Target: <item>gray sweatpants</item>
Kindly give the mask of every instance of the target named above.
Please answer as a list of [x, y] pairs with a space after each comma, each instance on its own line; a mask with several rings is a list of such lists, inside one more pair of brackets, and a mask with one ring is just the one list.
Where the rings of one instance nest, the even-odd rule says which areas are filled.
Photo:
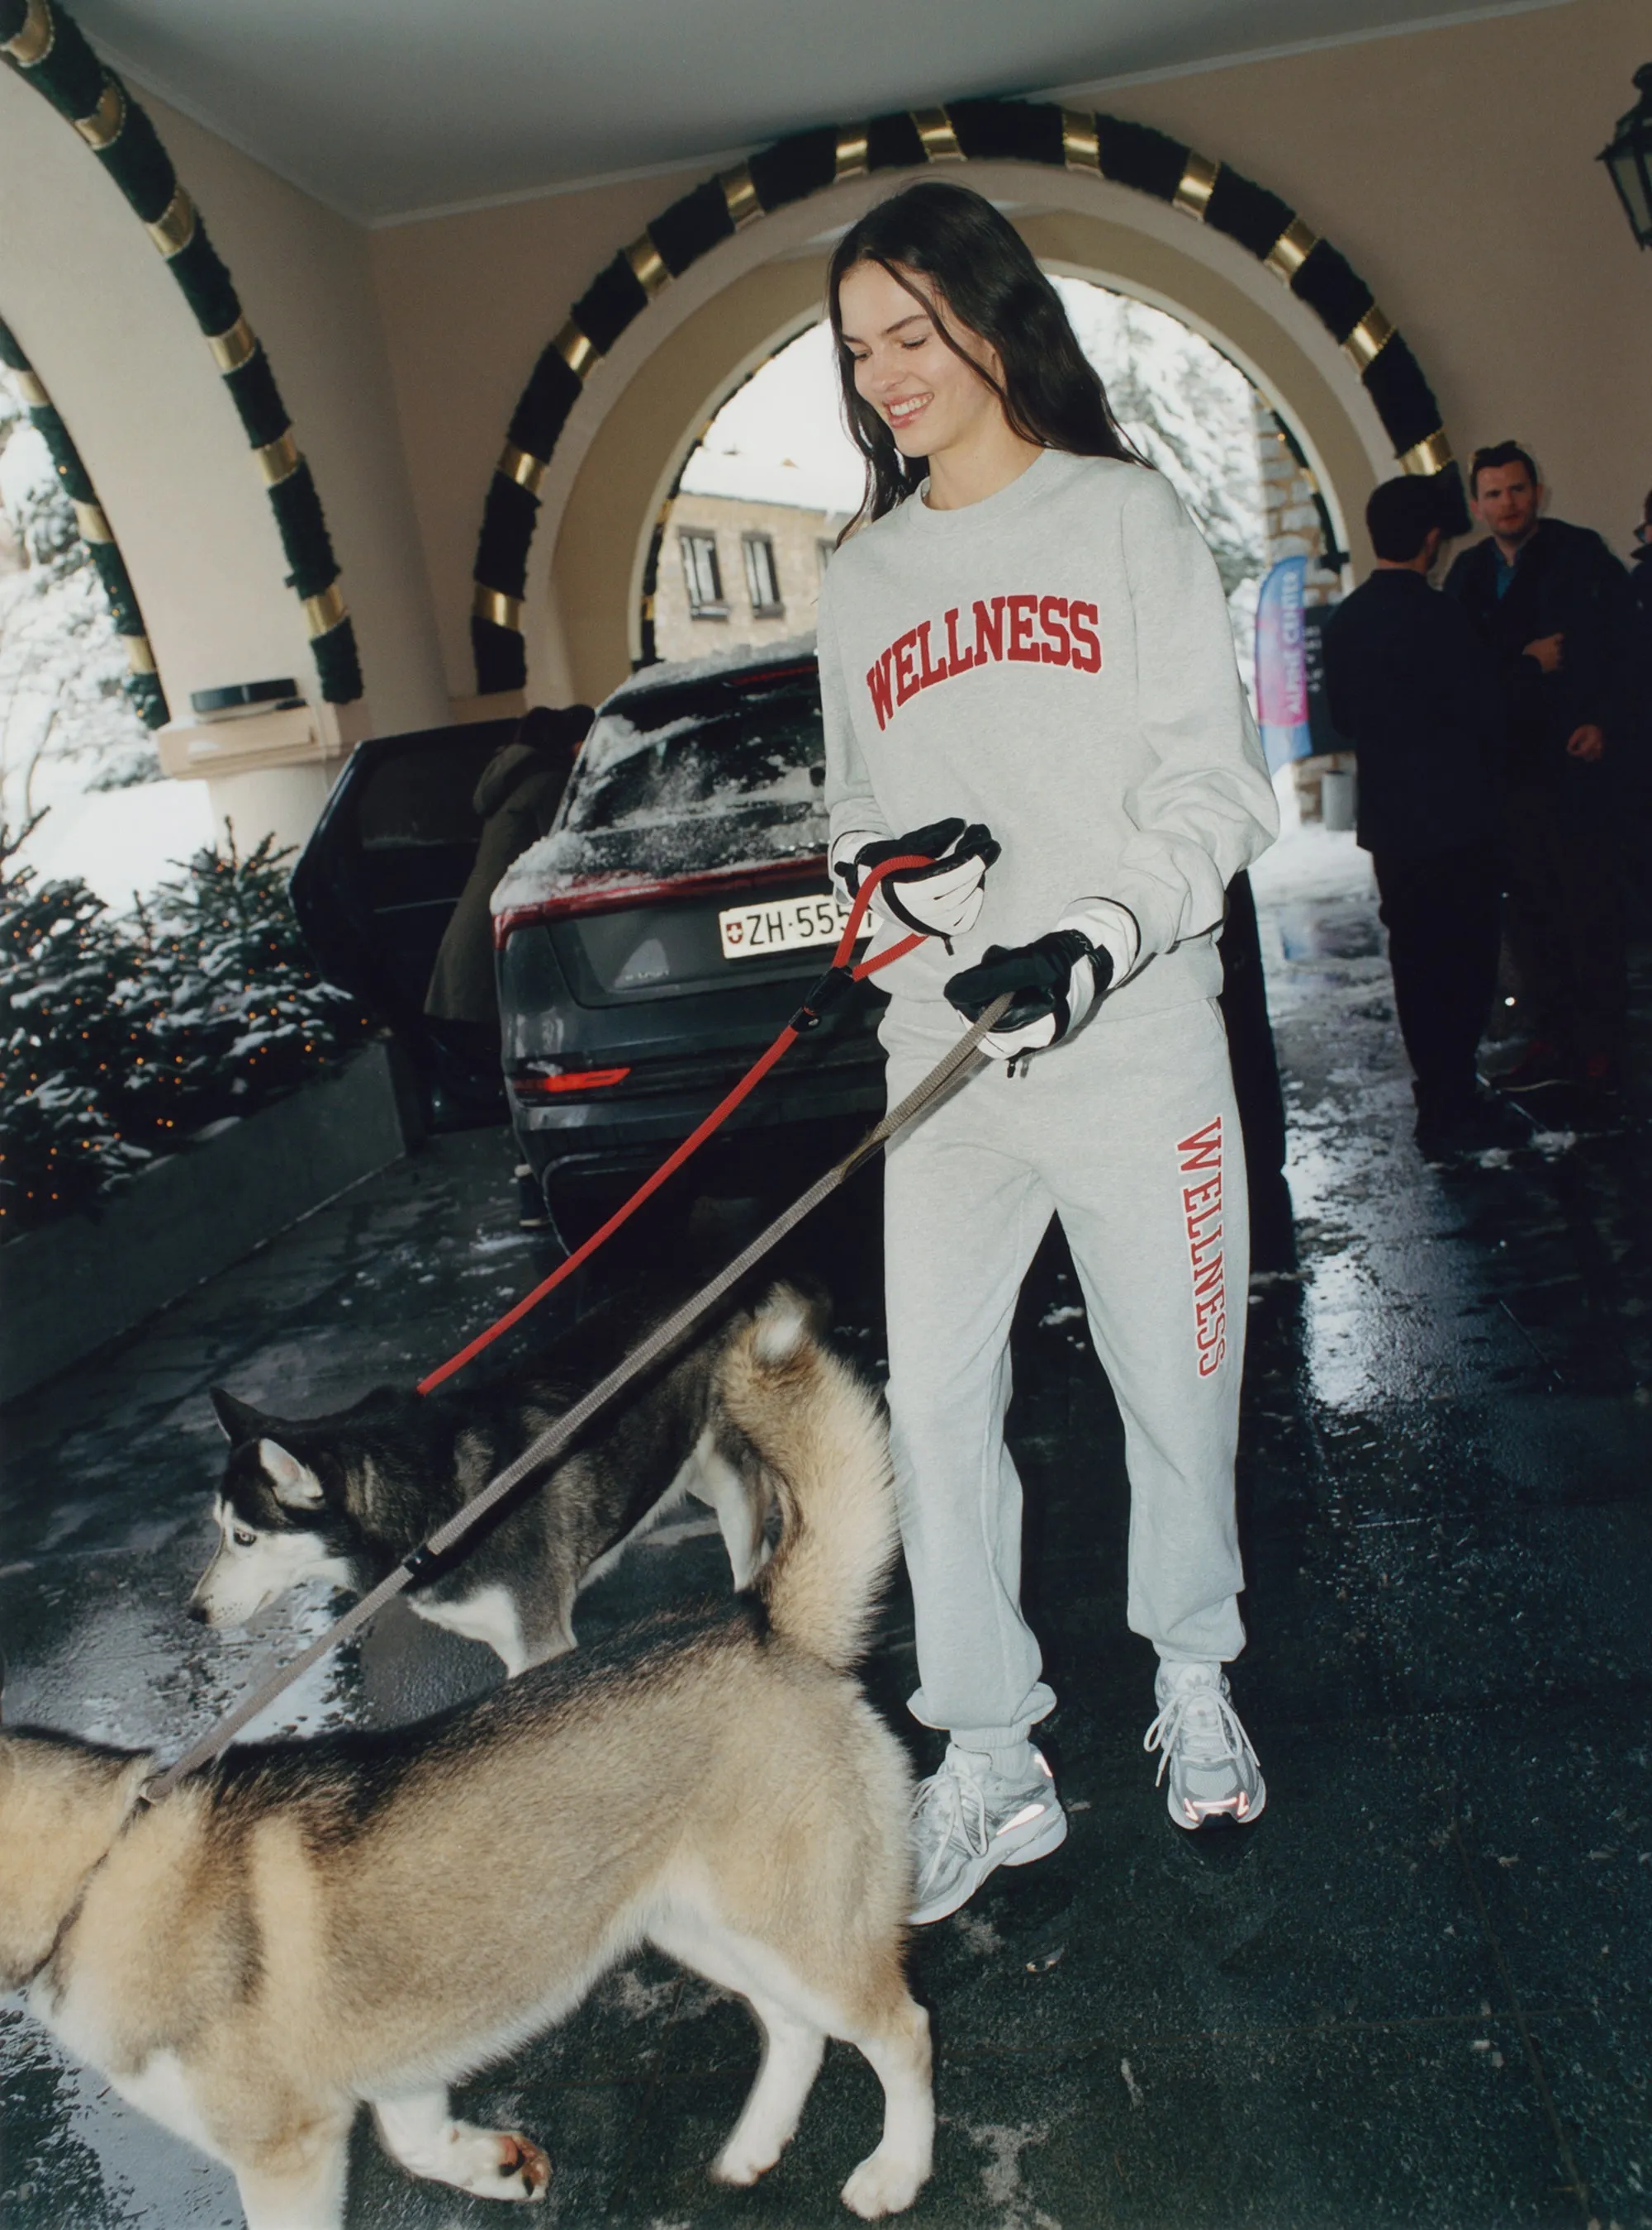
[[[887, 1150], [885, 1221], [892, 1437], [902, 1538], [915, 1604], [920, 1686], [909, 1703], [916, 1718], [978, 1749], [1011, 1743], [1054, 1706], [1037, 1644], [1019, 1608], [1023, 1489], [1002, 1433], [1011, 1390], [1009, 1333], [1021, 1283], [1053, 1214], [1059, 1215], [1076, 1266], [1094, 1342], [1123, 1416], [1131, 1492], [1127, 1621], [1168, 1660], [1229, 1660], [1243, 1647], [1233, 1477], [1247, 1303], [1249, 1238], [1243, 1157], [1222, 1017], [1214, 999], [1091, 1027], [1010, 1076], [1001, 1063], [971, 1077]], [[897, 1000], [883, 1019], [891, 1105], [907, 1092], [958, 1034], [949, 1009]]]

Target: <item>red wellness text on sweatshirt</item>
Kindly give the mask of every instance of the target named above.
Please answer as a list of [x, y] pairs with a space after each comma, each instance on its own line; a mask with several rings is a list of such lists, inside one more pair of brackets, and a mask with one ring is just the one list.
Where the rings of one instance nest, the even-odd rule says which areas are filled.
[[1099, 674], [1103, 664], [1095, 603], [1029, 592], [975, 599], [967, 618], [959, 606], [947, 609], [939, 621], [926, 621], [899, 635], [868, 668], [866, 681], [879, 727], [884, 729], [894, 712], [923, 690], [987, 664], [1006, 661], [1069, 667], [1082, 673]]

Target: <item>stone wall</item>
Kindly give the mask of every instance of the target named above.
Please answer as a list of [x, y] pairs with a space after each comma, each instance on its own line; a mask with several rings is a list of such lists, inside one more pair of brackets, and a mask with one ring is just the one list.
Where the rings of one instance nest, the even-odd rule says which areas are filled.
[[1259, 395], [1255, 402], [1257, 442], [1260, 455], [1268, 567], [1292, 555], [1304, 555], [1309, 562], [1304, 596], [1309, 604], [1334, 603], [1343, 592], [1340, 572], [1327, 566], [1327, 541], [1320, 511], [1314, 499], [1319, 492], [1312, 469], [1295, 455], [1274, 411]]

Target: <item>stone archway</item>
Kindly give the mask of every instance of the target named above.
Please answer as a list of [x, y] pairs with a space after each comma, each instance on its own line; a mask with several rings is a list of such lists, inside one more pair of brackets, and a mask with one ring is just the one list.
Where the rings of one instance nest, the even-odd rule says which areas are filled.
[[[481, 691], [534, 690], [598, 697], [619, 680], [641, 646], [629, 636], [653, 524], [700, 426], [742, 377], [817, 311], [830, 238], [874, 199], [939, 164], [968, 164], [970, 182], [1008, 209], [1043, 263], [1153, 300], [1218, 342], [1290, 422], [1356, 549], [1359, 500], [1390, 469], [1456, 474], [1433, 394], [1409, 348], [1345, 259], [1274, 194], [1148, 127], [1029, 102], [971, 101], [785, 140], [681, 198], [597, 278], [540, 359], [518, 406], [486, 505], [471, 625]], [[527, 614], [545, 616], [529, 641]]]

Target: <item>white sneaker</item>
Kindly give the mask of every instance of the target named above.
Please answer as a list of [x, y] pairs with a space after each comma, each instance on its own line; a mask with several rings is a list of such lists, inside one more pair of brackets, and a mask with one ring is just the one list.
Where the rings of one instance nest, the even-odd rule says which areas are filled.
[[919, 1785], [911, 1815], [915, 1881], [911, 1923], [922, 1925], [947, 1916], [965, 1903], [991, 1871], [1001, 1865], [1022, 1866], [1047, 1855], [1065, 1841], [1067, 1818], [1055, 1794], [1051, 1769], [1041, 1753], [1033, 1750], [1038, 1776], [1030, 1785], [1016, 1786], [993, 1774], [987, 1756], [950, 1744], [940, 1770]]
[[1254, 1823], [1266, 1807], [1266, 1787], [1256, 1754], [1231, 1701], [1229, 1683], [1219, 1664], [1160, 1662], [1154, 1691], [1160, 1709], [1144, 1737], [1144, 1750], [1161, 1752], [1156, 1786], [1168, 1776], [1167, 1803], [1171, 1821], [1190, 1832], [1216, 1825]]

